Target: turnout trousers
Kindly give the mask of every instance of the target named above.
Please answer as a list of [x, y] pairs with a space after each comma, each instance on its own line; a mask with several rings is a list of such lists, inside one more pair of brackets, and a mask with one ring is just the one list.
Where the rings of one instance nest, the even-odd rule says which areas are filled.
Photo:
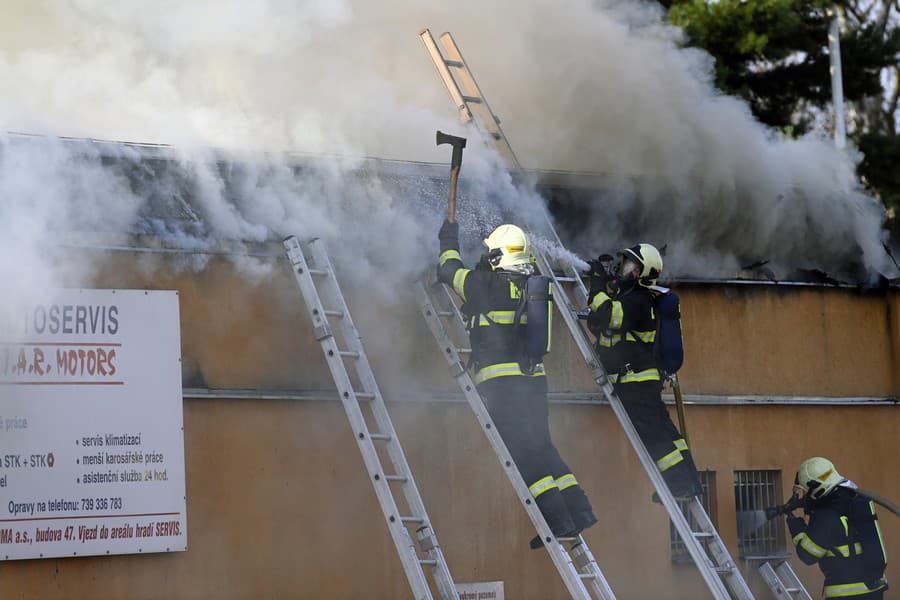
[[698, 473], [686, 441], [676, 428], [661, 398], [661, 382], [657, 380], [652, 381], [619, 383], [615, 384], [615, 390], [648, 452], [656, 463], [673, 495], [677, 497], [683, 497], [701, 494], [702, 488]]
[[579, 532], [596, 522], [590, 503], [581, 487], [553, 444], [550, 436], [546, 376], [537, 377], [516, 375], [492, 378], [478, 385], [478, 389], [485, 401], [488, 410], [519, 471], [553, 533], [558, 536]]

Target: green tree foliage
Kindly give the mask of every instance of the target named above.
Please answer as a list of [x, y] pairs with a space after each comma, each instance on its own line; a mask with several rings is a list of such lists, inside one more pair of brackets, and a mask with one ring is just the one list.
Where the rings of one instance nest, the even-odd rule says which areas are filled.
[[[716, 59], [715, 84], [724, 91], [745, 98], [760, 121], [789, 135], [801, 135], [815, 127], [831, 128], [831, 89], [827, 35], [833, 3], [818, 0], [662, 0], [671, 21], [685, 31], [688, 44], [705, 49]], [[898, 97], [900, 93], [900, 0], [843, 0], [838, 4], [845, 17], [841, 38], [843, 84], [848, 116], [848, 132], [865, 156], [858, 170], [866, 183], [894, 214], [891, 225], [900, 232], [900, 130], [898, 126]]]

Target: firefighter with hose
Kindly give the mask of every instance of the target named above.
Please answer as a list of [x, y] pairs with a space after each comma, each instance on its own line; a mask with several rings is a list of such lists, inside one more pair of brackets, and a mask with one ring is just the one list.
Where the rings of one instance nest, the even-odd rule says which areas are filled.
[[[799, 559], [807, 565], [817, 564], [825, 576], [823, 598], [851, 598], [855, 600], [881, 600], [889, 586], [884, 576], [887, 560], [885, 546], [875, 507], [875, 501], [896, 513], [900, 512], [896, 505], [876, 494], [859, 488], [856, 484], [840, 475], [831, 461], [821, 457], [813, 457], [803, 462], [797, 470], [794, 485], [795, 494], [786, 505], [766, 510], [770, 516], [784, 513]], [[808, 520], [794, 514], [801, 507], [808, 516]]]

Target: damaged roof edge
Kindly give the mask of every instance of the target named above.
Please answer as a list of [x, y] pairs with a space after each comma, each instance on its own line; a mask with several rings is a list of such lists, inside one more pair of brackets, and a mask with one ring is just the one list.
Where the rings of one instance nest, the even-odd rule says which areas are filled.
[[[90, 234], [72, 234], [64, 235], [58, 246], [77, 250], [168, 255], [194, 255], [228, 257], [248, 257], [263, 259], [281, 260], [284, 256], [282, 243], [276, 241], [264, 242], [211, 242], [202, 246], [180, 247], [165, 243], [161, 238], [148, 235], [111, 234]], [[757, 279], [678, 277], [660, 280], [660, 284], [721, 285], [826, 288], [840, 288], [853, 290], [878, 288], [880, 286], [866, 286], [859, 284]], [[885, 287], [892, 289], [900, 289], [900, 281], [888, 283]]]

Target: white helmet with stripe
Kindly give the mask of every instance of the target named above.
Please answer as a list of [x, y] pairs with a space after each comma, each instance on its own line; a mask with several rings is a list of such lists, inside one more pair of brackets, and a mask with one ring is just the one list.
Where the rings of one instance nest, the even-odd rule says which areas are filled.
[[533, 263], [534, 259], [530, 249], [530, 243], [528, 237], [520, 227], [510, 224], [503, 224], [496, 228], [483, 242], [490, 252], [489, 257], [491, 264], [494, 268], [506, 268]]

